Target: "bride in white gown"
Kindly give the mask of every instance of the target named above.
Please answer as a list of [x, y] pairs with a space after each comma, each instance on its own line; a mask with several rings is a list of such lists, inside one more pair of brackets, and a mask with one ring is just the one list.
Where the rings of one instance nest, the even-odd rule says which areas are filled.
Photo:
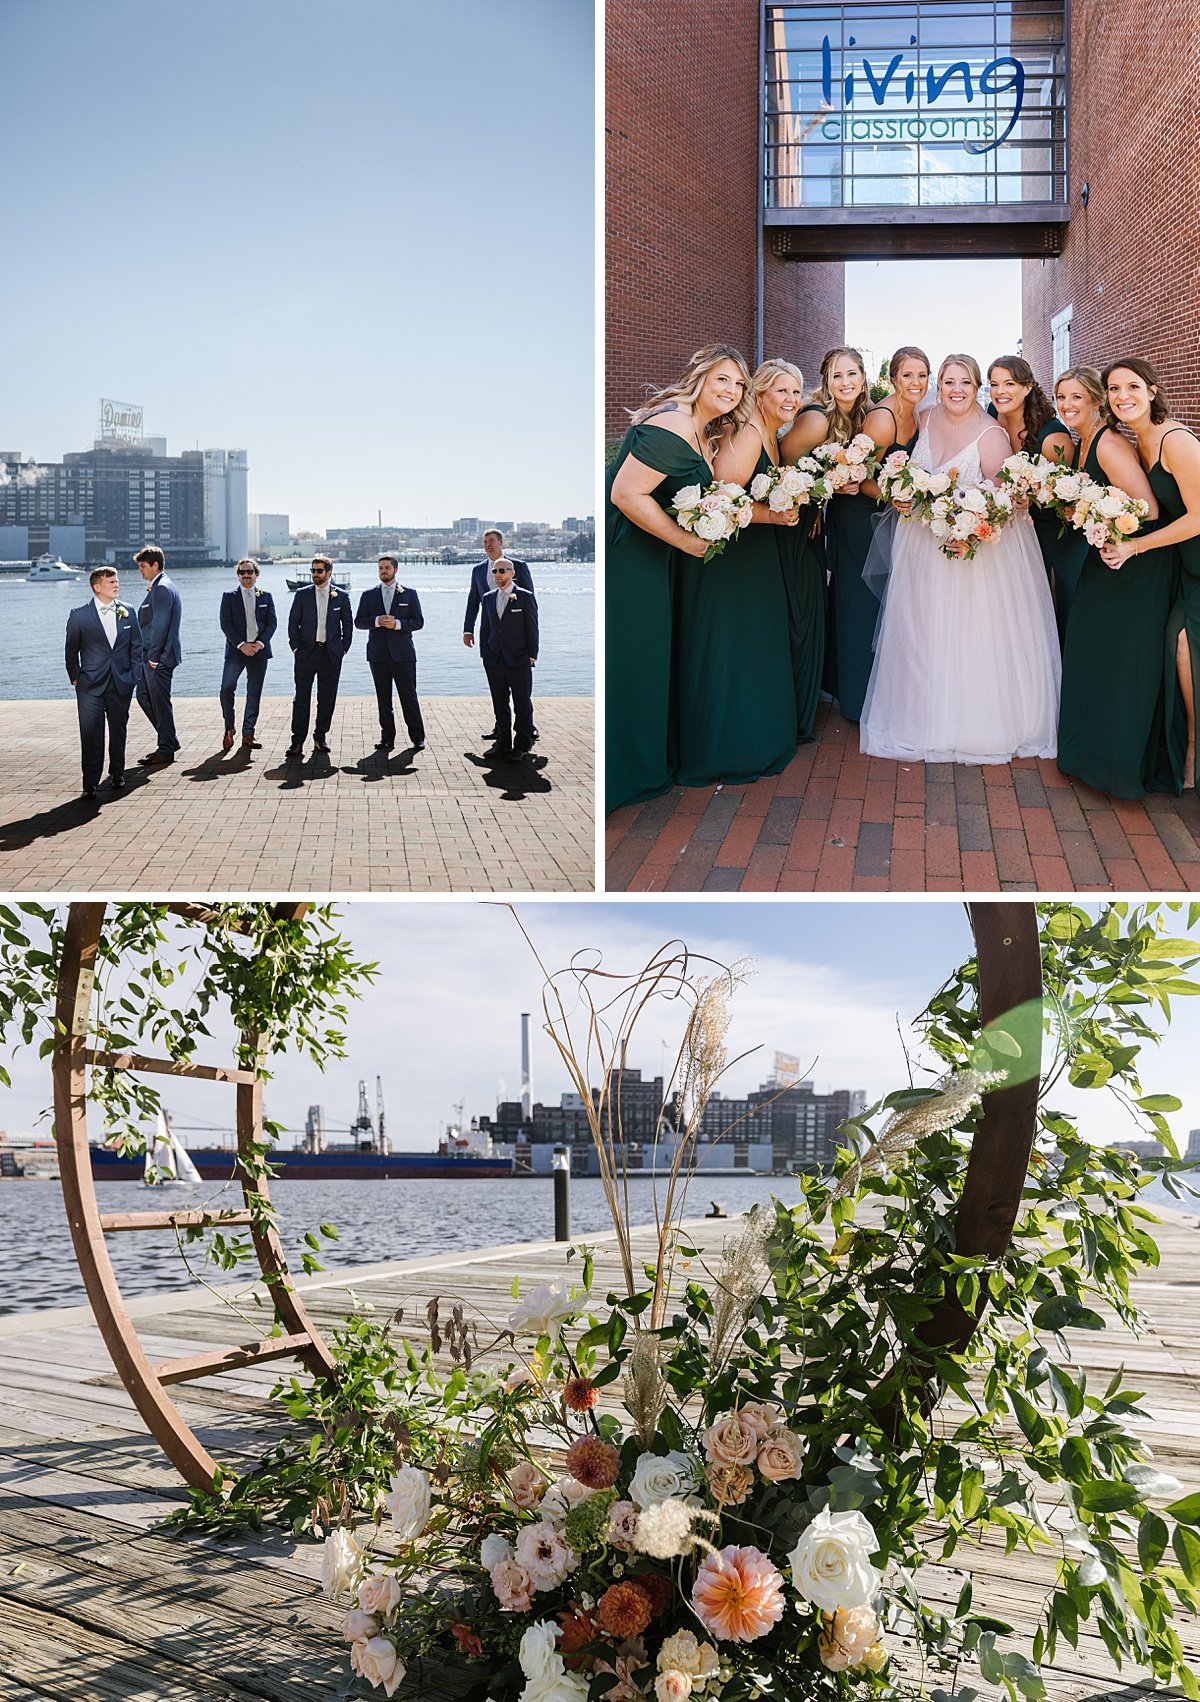
[[[862, 753], [905, 761], [1005, 764], [1014, 757], [1055, 756], [1061, 666], [1053, 603], [1032, 521], [1027, 512], [1015, 514], [994, 539], [982, 545], [973, 561], [946, 559], [927, 524], [903, 520], [895, 529], [874, 663], [859, 727]], [[929, 471], [951, 471], [960, 488], [994, 479], [1012, 449], [1006, 432], [979, 407], [980, 370], [971, 356], [953, 355], [938, 370], [937, 403], [924, 414], [913, 460]]]

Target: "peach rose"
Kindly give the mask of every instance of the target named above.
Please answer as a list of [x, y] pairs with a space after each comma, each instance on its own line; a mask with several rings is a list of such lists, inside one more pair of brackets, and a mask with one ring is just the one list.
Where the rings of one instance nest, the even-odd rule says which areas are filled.
[[383, 1575], [370, 1575], [360, 1583], [358, 1594], [358, 1605], [364, 1613], [385, 1617], [397, 1608], [401, 1599], [401, 1590], [396, 1578]]
[[500, 1562], [491, 1569], [490, 1577], [493, 1590], [504, 1612], [526, 1612], [531, 1608], [534, 1588], [532, 1579], [526, 1569], [514, 1559]]
[[655, 1682], [655, 1696], [658, 1702], [686, 1702], [693, 1692], [693, 1680], [688, 1673], [675, 1669], [669, 1669], [659, 1673]]
[[753, 1474], [747, 1466], [730, 1467], [710, 1465], [707, 1469], [707, 1479], [710, 1491], [720, 1506], [733, 1506], [742, 1504], [747, 1498], [753, 1486]]
[[539, 1504], [548, 1487], [548, 1479], [532, 1462], [522, 1461], [515, 1466], [509, 1474], [507, 1481], [508, 1499], [512, 1507], [523, 1510], [531, 1510]]
[[761, 1444], [757, 1458], [758, 1470], [765, 1479], [771, 1482], [779, 1482], [799, 1478], [804, 1458], [804, 1447], [800, 1438], [785, 1428], [781, 1427], [771, 1431]]
[[348, 1642], [365, 1641], [377, 1635], [379, 1631], [378, 1622], [372, 1615], [354, 1607], [346, 1612], [343, 1623], [343, 1637]]
[[1116, 530], [1126, 536], [1132, 535], [1138, 529], [1140, 522], [1138, 516], [1125, 512], [1115, 516], [1113, 523]]
[[355, 1642], [350, 1649], [351, 1669], [373, 1686], [381, 1687], [387, 1696], [391, 1697], [405, 1676], [406, 1668], [400, 1660], [395, 1646], [385, 1638], [378, 1636], [365, 1641]]
[[783, 1416], [781, 1409], [772, 1403], [760, 1402], [747, 1402], [738, 1411], [744, 1425], [749, 1425], [761, 1442], [771, 1431], [782, 1426]]
[[704, 1435], [704, 1449], [709, 1462], [714, 1465], [729, 1467], [754, 1463], [758, 1448], [758, 1438], [754, 1426], [743, 1419], [741, 1413], [731, 1412], [720, 1415]]

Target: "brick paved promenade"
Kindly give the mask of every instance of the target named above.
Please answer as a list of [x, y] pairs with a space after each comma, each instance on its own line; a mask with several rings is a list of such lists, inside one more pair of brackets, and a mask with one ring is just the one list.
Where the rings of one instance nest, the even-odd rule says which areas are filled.
[[0, 703], [0, 890], [121, 892], [588, 891], [594, 887], [594, 701], [582, 698], [537, 698], [536, 766], [483, 762], [491, 701], [477, 698], [422, 698], [428, 749], [415, 757], [398, 747], [387, 761], [372, 751], [379, 727], [374, 698], [339, 698], [328, 756], [284, 764], [289, 737], [290, 698], [264, 698], [259, 724], [260, 752], [221, 751], [222, 718], [216, 699], [182, 698], [175, 705], [182, 749], [173, 766], [146, 776], [135, 760], [153, 746], [153, 733], [136, 705], [130, 716], [129, 791], [114, 797], [105, 781], [95, 804], [82, 801], [75, 704], [61, 701]]
[[857, 728], [823, 703], [816, 742], [801, 748], [783, 774], [743, 787], [679, 789], [647, 804], [615, 811], [606, 824], [606, 884], [609, 891], [1132, 891], [1200, 891], [1200, 798], [1152, 795], [1139, 802], [1116, 801], [1066, 779], [1052, 761], [1024, 760], [1002, 767], [902, 764], [860, 755]]

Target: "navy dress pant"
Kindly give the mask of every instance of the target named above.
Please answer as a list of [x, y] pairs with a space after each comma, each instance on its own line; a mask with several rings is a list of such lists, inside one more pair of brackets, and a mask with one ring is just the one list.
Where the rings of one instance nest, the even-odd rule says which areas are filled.
[[172, 688], [173, 668], [163, 665], [152, 667], [147, 663], [143, 665], [142, 677], [138, 684], [136, 696], [139, 706], [154, 725], [157, 735], [157, 750], [171, 757], [180, 747], [176, 734], [172, 703]]
[[516, 750], [524, 755], [530, 751], [534, 737], [532, 698], [533, 667], [528, 663], [509, 665], [498, 659], [484, 662], [494, 709], [497, 733], [496, 746], [502, 751]]
[[317, 698], [314, 739], [325, 742], [331, 726], [336, 700], [342, 658], [331, 654], [327, 646], [319, 644], [312, 648], [295, 654], [295, 691], [292, 720], [292, 746], [302, 746], [307, 736], [311, 711], [312, 691], [315, 681]]
[[415, 746], [424, 742], [425, 734], [416, 685], [416, 661], [393, 658], [386, 654], [371, 658], [369, 664], [376, 691], [381, 737], [385, 743], [394, 744], [396, 737], [396, 723], [392, 700], [393, 686], [398, 697], [410, 744]]
[[249, 656], [236, 649], [225, 656], [219, 695], [226, 729], [233, 730], [235, 722], [235, 693], [238, 680], [244, 671], [246, 675], [246, 695], [242, 731], [244, 738], [253, 738], [257, 721], [269, 658], [264, 650]]
[[82, 761], [82, 779], [84, 787], [98, 786], [104, 771], [105, 733], [107, 727], [110, 776], [116, 778], [124, 776], [127, 728], [131, 694], [111, 685], [99, 693], [77, 688], [77, 707], [79, 723]]

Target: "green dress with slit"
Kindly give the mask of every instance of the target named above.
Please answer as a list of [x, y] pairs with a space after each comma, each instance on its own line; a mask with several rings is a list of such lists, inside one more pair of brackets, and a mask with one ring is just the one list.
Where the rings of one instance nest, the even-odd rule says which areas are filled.
[[[673, 432], [650, 424], [637, 424], [628, 430], [608, 477], [606, 491], [605, 610], [606, 751], [605, 812], [656, 797], [670, 788], [674, 779], [668, 752], [668, 723], [671, 697], [672, 595], [672, 562], [678, 553], [669, 544], [631, 522], [611, 501], [612, 480], [629, 456], [665, 475], [652, 496], [666, 510], [678, 490], [688, 485], [712, 483], [712, 469], [696, 447]], [[679, 556], [688, 569], [700, 569], [699, 559]]]
[[[1190, 663], [1194, 704], [1200, 701], [1200, 536], [1195, 536], [1175, 546], [1179, 569], [1175, 601], [1167, 623], [1165, 662], [1165, 710], [1167, 751], [1174, 790], [1179, 794], [1192, 787], [1200, 793], [1200, 761], [1194, 763], [1192, 775], [1186, 774], [1187, 735], [1186, 710], [1179, 687], [1177, 655], [1179, 635], [1186, 632]], [[1160, 507], [1161, 525], [1175, 521], [1187, 512], [1186, 505], [1175, 479], [1162, 464], [1161, 455], [1149, 477]]]
[[[1179, 556], [1173, 547], [1133, 556], [1118, 570], [1107, 568], [1096, 548], [1088, 545], [1066, 627], [1060, 707], [1057, 764], [1061, 771], [1111, 796], [1133, 800], [1163, 786], [1161, 753], [1164, 727], [1164, 640], [1176, 586]], [[1091, 446], [1083, 471], [1098, 483], [1108, 483], [1096, 455], [1102, 431]], [[1161, 509], [1164, 503], [1164, 479], [1170, 480], [1159, 465], [1148, 475]], [[1146, 523], [1138, 536], [1145, 536], [1165, 521]]]
[[[820, 698], [826, 641], [827, 603], [827, 574], [825, 532], [810, 536], [819, 511], [811, 507], [801, 509], [797, 527], [777, 529], [776, 533], [788, 608], [788, 629], [799, 741], [811, 741]], [[823, 409], [810, 404], [799, 411], [825, 414]]]
[[[761, 521], [748, 526], [710, 563], [688, 562], [676, 573], [674, 650], [675, 702], [673, 753], [677, 781], [682, 785], [739, 784], [781, 772], [796, 752], [797, 722], [789, 637], [788, 604], [778, 543], [782, 529]], [[764, 447], [751, 478], [773, 465]]]
[[[881, 603], [863, 578], [863, 569], [881, 510], [879, 498], [858, 493], [832, 496], [826, 510], [826, 555], [829, 571], [830, 600], [829, 645], [832, 665], [826, 669], [826, 689], [836, 698], [841, 714], [850, 721], [859, 721], [874, 659], [873, 649]], [[920, 428], [907, 443], [900, 444], [897, 438], [879, 452], [881, 459], [899, 447], [912, 454]]]

